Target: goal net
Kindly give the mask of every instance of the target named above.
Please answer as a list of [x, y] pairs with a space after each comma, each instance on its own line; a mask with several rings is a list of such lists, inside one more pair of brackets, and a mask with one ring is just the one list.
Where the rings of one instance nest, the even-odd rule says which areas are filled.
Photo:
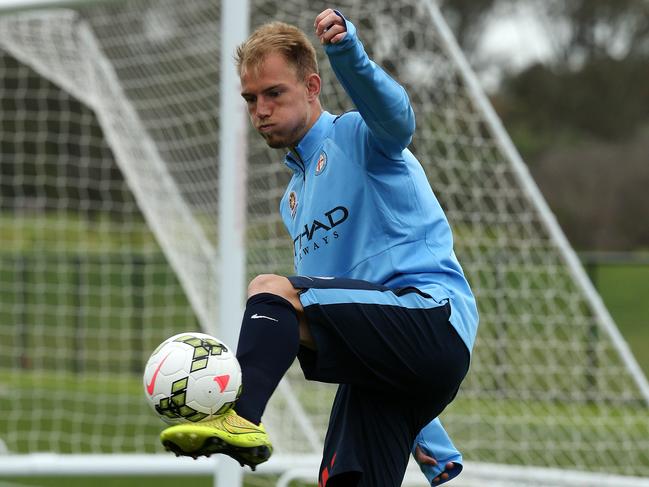
[[[163, 454], [157, 436], [163, 425], [144, 403], [141, 381], [142, 368], [151, 351], [166, 337], [192, 328], [215, 332], [238, 324], [216, 322], [222, 278], [217, 257], [220, 171], [219, 146], [237, 141], [219, 141], [219, 78], [221, 31], [219, 1], [134, 0], [17, 11], [0, 16], [0, 418], [0, 462], [5, 467], [38, 452], [56, 453], [60, 466], [66, 455], [115, 454], [126, 455]], [[432, 1], [369, 2], [342, 0], [336, 6], [356, 24], [368, 53], [406, 86], [417, 116], [418, 129], [411, 148], [421, 161], [454, 230], [456, 250], [477, 296], [481, 323], [470, 372], [458, 396], [441, 418], [468, 464], [456, 485], [497, 485], [636, 485], [649, 475], [649, 386], [507, 137]], [[292, 273], [292, 246], [279, 217], [278, 203], [290, 175], [281, 162], [283, 153], [269, 149], [253, 133], [248, 138], [247, 194], [240, 202], [246, 213], [246, 277], [262, 273]], [[265, 420], [280, 460], [273, 473], [318, 458], [333, 396], [331, 387], [306, 382], [294, 366], [271, 401]], [[252, 28], [275, 18], [311, 31], [314, 16], [329, 5], [317, 0], [254, 0], [250, 6]], [[322, 56], [323, 106], [336, 113], [352, 108]], [[165, 456], [151, 469], [160, 471], [175, 461]]]

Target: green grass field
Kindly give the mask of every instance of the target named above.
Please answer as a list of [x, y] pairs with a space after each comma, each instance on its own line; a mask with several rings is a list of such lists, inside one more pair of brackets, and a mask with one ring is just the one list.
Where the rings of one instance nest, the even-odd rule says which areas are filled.
[[604, 302], [643, 370], [646, 376], [649, 376], [649, 298], [649, 265], [636, 266], [625, 264], [608, 265], [599, 265], [596, 284]]
[[[94, 415], [95, 402], [79, 407], [79, 398], [98, 396], [105, 399], [104, 415], [113, 396], [129, 397], [128, 407], [146, 408], [141, 398], [140, 369], [145, 358], [141, 350], [153, 350], [156, 333], [195, 321], [180, 285], [152, 240], [141, 230], [123, 242], [103, 239], [97, 234], [71, 236], [62, 226], [60, 232], [66, 234], [71, 249], [79, 239], [94, 241], [97, 249], [80, 254], [53, 251], [47, 248], [32, 248], [24, 233], [7, 234], [6, 244], [0, 251], [0, 404], [0, 439], [9, 431], [28, 431], [33, 417], [22, 417], [20, 411], [30, 411], [30, 394], [20, 392], [37, 386], [41, 398], [56, 394], [58, 411], [67, 407], [85, 416]], [[618, 418], [624, 418], [622, 430], [615, 432], [633, 442], [646, 444], [646, 409], [633, 404], [607, 405], [604, 411], [593, 404], [549, 402], [537, 403], [513, 399], [493, 401], [487, 406], [459, 396], [450, 415], [481, 411], [471, 431], [452, 431], [454, 438], [461, 440], [483, 431], [486, 437], [497, 431], [502, 438], [541, 437], [543, 431], [563, 440], [569, 448], [571, 438], [579, 438], [578, 447], [604, 451], [608, 448], [603, 442], [611, 428], [620, 428]], [[649, 266], [617, 265], [606, 264], [598, 267], [596, 285], [605, 303], [645, 373], [649, 374]], [[0, 487], [33, 486], [47, 487], [110, 486], [177, 487], [185, 478], [120, 477], [88, 478], [4, 478], [0, 471]], [[111, 438], [104, 430], [108, 428], [121, 438], [152, 437], [160, 426], [154, 419], [144, 425], [113, 425], [106, 421], [91, 431], [99, 438]], [[65, 418], [38, 417], [38, 428], [47, 430], [76, 432], [77, 439], [89, 436], [80, 424]], [[47, 450], [50, 446], [47, 439], [34, 440], [25, 435], [10, 442], [13, 451]], [[483, 461], [524, 463], [526, 457], [502, 458], [503, 451], [474, 451]], [[571, 465], [570, 452], [552, 451], [553, 463]], [[60, 451], [88, 451], [90, 445], [56, 443]], [[191, 477], [192, 487], [211, 486], [213, 482], [210, 477]], [[549, 446], [541, 443], [531, 449], [542, 464]], [[52, 352], [34, 358], [33, 345], [44, 342]], [[639, 452], [634, 462], [649, 468], [649, 455]], [[264, 486], [259, 477], [250, 476], [246, 487]], [[100, 451], [111, 451], [111, 442], [103, 440]], [[139, 449], [135, 441], [121, 446], [127, 450]], [[593, 455], [593, 466], [602, 465], [606, 460]], [[31, 361], [37, 358], [38, 368], [30, 369]], [[19, 360], [23, 361], [24, 369], [15, 369]], [[52, 235], [47, 240], [55, 241], [61, 235]], [[79, 354], [71, 353], [75, 348], [85, 351]], [[13, 394], [20, 399], [8, 403]], [[576, 425], [570, 418], [582, 418]], [[34, 234], [34, 242], [44, 236]], [[125, 316], [120, 310], [131, 310]]]
[[[607, 266], [598, 269], [598, 286], [604, 301], [645, 372], [649, 374], [649, 304], [645, 298], [649, 285], [649, 266], [639, 267], [624, 265]], [[30, 486], [35, 487], [78, 487], [90, 485], [94, 487], [177, 487], [180, 483], [189, 481], [186, 477], [63, 477], [50, 478], [38, 477], [6, 478], [0, 474], [0, 487]], [[554, 420], [554, 428], [559, 432], [564, 431], [569, 423], [562, 420], [568, 412], [584, 417], [598, 418], [600, 413], [595, 406], [582, 405], [576, 413], [574, 404], [566, 410], [563, 406], [539, 405], [539, 411], [529, 410], [529, 403], [519, 404], [514, 401], [492, 403], [492, 409], [483, 413], [488, 416], [501, 414], [510, 417], [521, 417], [520, 428], [528, 432], [535, 428], [546, 429], [550, 426], [542, 419], [550, 415]], [[606, 417], [600, 419], [601, 428], [585, 427], [580, 429], [570, 425], [568, 434], [588, 439], [587, 445], [596, 447], [600, 438], [605, 435], [608, 427], [606, 418], [623, 417], [628, 429], [627, 435], [630, 440], [642, 433], [646, 421], [645, 410], [631, 407], [618, 407], [612, 413], [609, 409]], [[208, 487], [213, 485], [212, 477], [196, 476], [191, 478], [192, 487]], [[454, 405], [454, 414], [461, 414], [463, 409], [471, 409], [471, 402], [458, 397]], [[249, 476], [245, 487], [261, 486], [263, 481], [273, 484], [272, 480]], [[102, 382], [102, 389], [109, 392], [116, 385]], [[130, 387], [133, 394], [139, 393], [139, 384], [135, 381]], [[11, 380], [6, 376], [0, 379], [5, 385]], [[545, 445], [539, 445], [539, 455], [542, 455]], [[13, 374], [13, 381], [23, 381]], [[294, 483], [296, 487], [310, 485]], [[536, 422], [529, 419], [534, 417], [540, 418]], [[4, 429], [0, 418], [0, 432]], [[485, 424], [485, 434], [490, 426]], [[599, 421], [587, 421], [597, 425]], [[549, 413], [548, 407], [555, 408]], [[568, 455], [564, 459], [569, 464]], [[50, 383], [49, 388], [57, 384]], [[487, 455], [491, 452], [479, 452]]]

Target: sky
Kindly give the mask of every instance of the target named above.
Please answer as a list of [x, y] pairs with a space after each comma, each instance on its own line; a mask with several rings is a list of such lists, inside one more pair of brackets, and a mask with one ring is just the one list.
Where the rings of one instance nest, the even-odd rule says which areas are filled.
[[505, 66], [511, 70], [518, 71], [535, 62], [547, 61], [552, 56], [552, 48], [546, 31], [537, 13], [531, 10], [531, 6], [518, 4], [492, 15], [493, 19], [488, 23], [477, 56], [481, 59], [493, 59], [498, 61], [492, 69], [483, 69], [479, 74], [480, 80], [488, 91], [496, 86], [499, 80], [499, 70], [496, 66]]
[[485, 37], [483, 42], [484, 50], [502, 54], [505, 53], [511, 56], [512, 63], [517, 67], [523, 67], [531, 61], [546, 60], [551, 54], [550, 44], [547, 39], [546, 33], [541, 23], [528, 6], [520, 6], [512, 10], [505, 16], [499, 16], [498, 20], [491, 23], [485, 33]]

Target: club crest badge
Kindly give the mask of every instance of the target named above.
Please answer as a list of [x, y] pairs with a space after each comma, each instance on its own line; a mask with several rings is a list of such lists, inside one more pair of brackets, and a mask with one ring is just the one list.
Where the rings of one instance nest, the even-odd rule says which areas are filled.
[[325, 152], [321, 152], [315, 167], [315, 175], [317, 176], [321, 174], [325, 169], [327, 165], [327, 156]]
[[288, 202], [291, 215], [292, 218], [294, 218], [296, 214], [298, 202], [297, 201], [297, 195], [295, 191], [291, 191], [289, 195], [289, 199]]

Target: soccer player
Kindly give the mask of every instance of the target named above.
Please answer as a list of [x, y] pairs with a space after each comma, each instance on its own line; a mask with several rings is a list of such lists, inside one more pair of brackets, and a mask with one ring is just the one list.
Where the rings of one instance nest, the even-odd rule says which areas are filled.
[[292, 241], [296, 276], [260, 275], [251, 281], [236, 354], [242, 367], [243, 392], [233, 411], [206, 422], [173, 426], [160, 433], [163, 444], [176, 453], [193, 456], [224, 453], [253, 468], [270, 457], [273, 448], [260, 420], [267, 403], [282, 377], [297, 356], [307, 379], [339, 384], [332, 409], [319, 474], [319, 486], [395, 487], [401, 484], [411, 451], [433, 486], [448, 480], [461, 470], [461, 459], [436, 418], [454, 398], [467, 372], [478, 323], [475, 299], [454, 252], [450, 227], [419, 162], [407, 148], [415, 130], [414, 114], [405, 89], [368, 58], [351, 22], [330, 8], [318, 15], [313, 26], [338, 79], [358, 110], [335, 116], [322, 109], [319, 98], [321, 85], [314, 48], [301, 30], [278, 21], [260, 27], [236, 50], [241, 86], [252, 124], [270, 147], [289, 149], [284, 162], [294, 172], [279, 207]]

